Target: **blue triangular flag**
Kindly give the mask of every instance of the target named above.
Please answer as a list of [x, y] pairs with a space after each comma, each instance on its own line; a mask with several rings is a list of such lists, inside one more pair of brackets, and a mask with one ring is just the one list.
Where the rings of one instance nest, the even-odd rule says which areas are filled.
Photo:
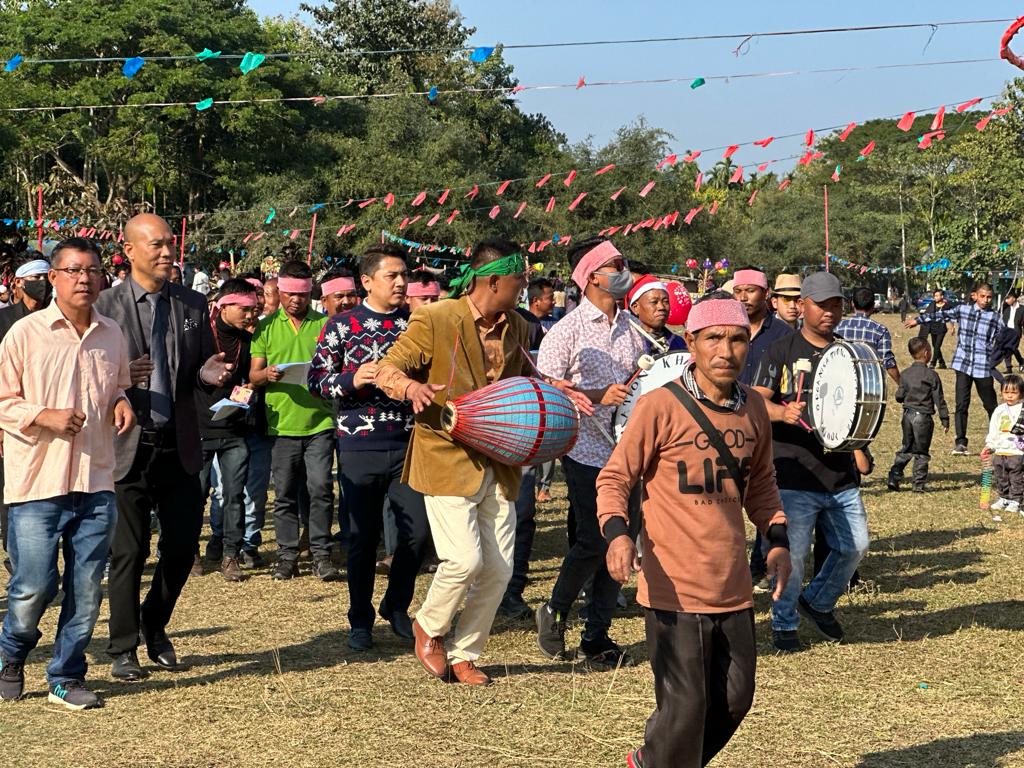
[[470, 61], [477, 63], [482, 63], [493, 53], [494, 49], [493, 47], [485, 47], [481, 46], [473, 50], [470, 56]]
[[22, 54], [16, 54], [8, 60], [5, 66], [5, 72], [13, 72], [24, 60]]
[[312, 213], [317, 211], [325, 207], [325, 204], [315, 204], [308, 209], [308, 213]]
[[436, 86], [432, 86], [428, 93], [428, 100], [432, 101], [436, 100], [438, 94], [438, 90]]
[[126, 60], [124, 63], [122, 70], [125, 76], [130, 79], [134, 77], [143, 66], [145, 62], [142, 57], [134, 57]]

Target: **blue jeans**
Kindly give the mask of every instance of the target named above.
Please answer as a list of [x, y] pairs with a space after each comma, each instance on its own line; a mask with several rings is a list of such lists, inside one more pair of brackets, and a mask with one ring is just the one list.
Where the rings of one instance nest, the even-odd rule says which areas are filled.
[[37, 626], [44, 611], [58, 592], [58, 553], [62, 551], [64, 559], [63, 594], [52, 658], [47, 668], [49, 685], [84, 679], [87, 671], [86, 649], [91, 640], [103, 595], [101, 582], [117, 519], [117, 508], [114, 492], [74, 493], [42, 500], [11, 504], [9, 510], [9, 553], [15, 570], [8, 586], [8, 609], [0, 636], [0, 649], [5, 657], [24, 661], [42, 636]]
[[[858, 488], [853, 488], [836, 493], [830, 493], [781, 489], [779, 493], [786, 516], [792, 566], [792, 573], [782, 595], [772, 606], [772, 629], [781, 631], [798, 629], [800, 619], [797, 612], [797, 601], [801, 594], [814, 610], [825, 612], [832, 611], [840, 596], [847, 591], [851, 577], [868, 549], [869, 541], [866, 512]], [[813, 542], [816, 523], [821, 526], [831, 550], [820, 571], [806, 586], [802, 588], [805, 563]]]
[[200, 473], [200, 481], [205, 491], [213, 483], [216, 487], [215, 499], [220, 499], [215, 509], [211, 503], [211, 522], [212, 540], [222, 541], [224, 554], [228, 557], [238, 558], [243, 545], [244, 523], [244, 487], [247, 476], [249, 456], [248, 447], [243, 437], [227, 437], [223, 438], [203, 438], [202, 447], [204, 464]]
[[[255, 552], [262, 543], [262, 529], [265, 523], [267, 500], [270, 478], [271, 449], [273, 445], [273, 438], [261, 435], [249, 435], [245, 439], [249, 451], [247, 475], [244, 496], [244, 530], [242, 550], [248, 552]], [[216, 539], [223, 539], [223, 492], [220, 478], [219, 463], [215, 457], [211, 473], [212, 497], [210, 508], [210, 522], [212, 537]]]

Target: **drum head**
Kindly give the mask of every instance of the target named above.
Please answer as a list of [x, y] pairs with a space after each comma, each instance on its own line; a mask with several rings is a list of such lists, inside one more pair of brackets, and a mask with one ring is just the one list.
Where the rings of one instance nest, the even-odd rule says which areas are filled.
[[842, 445], [853, 432], [858, 402], [858, 374], [855, 356], [845, 344], [837, 343], [826, 348], [819, 358], [813, 374], [810, 396], [810, 417], [818, 438], [825, 448], [834, 449]]
[[630, 390], [625, 400], [616, 410], [613, 417], [613, 435], [616, 441], [620, 440], [629, 417], [639, 398], [651, 391], [679, 378], [691, 358], [690, 352], [669, 352], [655, 359], [655, 364], [650, 370], [641, 372], [635, 377], [630, 386]]

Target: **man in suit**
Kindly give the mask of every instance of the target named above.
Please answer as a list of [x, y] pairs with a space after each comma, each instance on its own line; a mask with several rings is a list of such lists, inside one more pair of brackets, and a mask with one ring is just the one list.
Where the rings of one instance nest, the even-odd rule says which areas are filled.
[[[110, 609], [108, 654], [113, 658], [112, 677], [133, 682], [148, 676], [139, 665], [136, 651], [141, 633], [150, 659], [164, 669], [176, 669], [177, 657], [165, 629], [192, 566], [201, 528], [204, 503], [199, 482], [202, 454], [194, 393], [199, 384], [223, 386], [234, 367], [215, 351], [205, 297], [168, 280], [175, 258], [171, 229], [161, 217], [143, 213], [130, 219], [124, 230], [124, 252], [132, 267], [129, 279], [101, 294], [96, 308], [121, 326], [128, 344], [132, 385], [126, 393], [136, 415], [137, 425], [116, 441], [115, 490], [119, 515], [112, 545], [108, 585]], [[159, 555], [150, 590], [140, 606], [141, 579], [150, 546], [150, 512], [155, 508], [161, 525]]]
[[1012, 345], [1012, 350], [996, 363], [1005, 362], [1005, 370], [1007, 374], [1012, 373], [1012, 364], [1011, 357], [1015, 357], [1019, 368], [1024, 369], [1024, 360], [1019, 351], [1019, 344], [1024, 326], [1024, 308], [1018, 303], [1018, 295], [1016, 290], [1010, 290], [1005, 297], [1001, 315], [1004, 323], [1009, 330], [1016, 334], [1016, 339]]
[[[517, 246], [501, 240], [487, 240], [475, 245], [469, 265], [451, 285], [453, 299], [420, 307], [410, 318], [408, 330], [396, 341], [378, 367], [375, 383], [389, 398], [411, 401], [415, 422], [401, 480], [423, 494], [435, 547], [441, 561], [425, 600], [413, 623], [417, 657], [430, 674], [443, 679], [451, 666], [451, 675], [466, 685], [488, 685], [491, 679], [476, 667], [512, 571], [516, 516], [513, 500], [517, 497], [521, 480], [519, 468], [497, 463], [454, 441], [441, 425], [443, 406], [449, 400], [503, 379], [531, 373], [531, 365], [524, 350], [528, 342], [526, 322], [513, 310], [526, 281], [526, 264]], [[446, 636], [464, 598], [466, 605], [445, 649]]]

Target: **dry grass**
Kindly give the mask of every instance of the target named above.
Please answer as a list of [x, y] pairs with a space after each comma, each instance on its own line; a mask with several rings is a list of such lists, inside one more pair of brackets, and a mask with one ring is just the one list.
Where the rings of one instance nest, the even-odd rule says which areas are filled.
[[[101, 711], [71, 715], [44, 702], [44, 669], [56, 617], [51, 609], [44, 618], [44, 640], [27, 668], [29, 698], [0, 708], [0, 764], [12, 766], [323, 766], [617, 766], [640, 738], [653, 701], [650, 669], [644, 664], [612, 674], [547, 661], [536, 651], [529, 623], [498, 622], [483, 663], [499, 682], [488, 690], [476, 690], [429, 680], [407, 648], [378, 626], [374, 654], [349, 654], [344, 645], [346, 594], [344, 584], [322, 584], [308, 577], [278, 585], [264, 572], [241, 584], [226, 584], [215, 574], [188, 583], [170, 630], [188, 670], [177, 674], [158, 672], [139, 686], [115, 683], [107, 675], [105, 609], [91, 651], [91, 681], [108, 703]], [[758, 629], [761, 651], [755, 707], [716, 766], [829, 766], [958, 768], [1024, 765], [1024, 517], [996, 523], [978, 509], [978, 459], [950, 457], [951, 441], [939, 433], [934, 444], [932, 492], [925, 496], [887, 493], [883, 479], [898, 439], [898, 409], [893, 409], [874, 448], [879, 467], [864, 489], [873, 535], [872, 550], [861, 567], [868, 587], [841, 600], [839, 609], [851, 642], [841, 647], [816, 642], [802, 655], [780, 658], [769, 652], [766, 603], [759, 600]], [[543, 507], [529, 600], [535, 604], [549, 593], [564, 545], [563, 498]], [[618, 615], [612, 633], [645, 662], [642, 621], [634, 606]], [[983, 430], [983, 410], [976, 398], [972, 408], [972, 435]], [[904, 352], [908, 332], [896, 332], [897, 351]], [[943, 373], [952, 408], [952, 375]]]

